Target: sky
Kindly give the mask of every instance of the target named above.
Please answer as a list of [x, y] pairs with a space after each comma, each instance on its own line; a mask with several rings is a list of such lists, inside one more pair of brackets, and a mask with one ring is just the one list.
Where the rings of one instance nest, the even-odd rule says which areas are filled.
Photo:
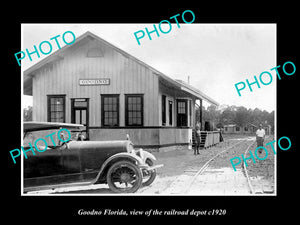
[[[33, 50], [34, 45], [38, 46], [43, 41], [50, 41], [53, 47], [52, 53], [58, 50], [54, 40], [49, 39], [70, 30], [78, 37], [87, 31], [91, 32], [149, 65], [173, 79], [179, 79], [187, 82], [189, 76], [190, 84], [215, 100], [220, 104], [243, 106], [247, 108], [257, 108], [271, 112], [276, 109], [276, 72], [269, 70], [276, 66], [276, 24], [186, 24], [182, 22], [179, 29], [176, 23], [172, 23], [172, 30], [166, 34], [159, 32], [159, 38], [155, 32], [151, 34], [152, 40], [148, 38], [147, 33], [138, 46], [134, 33], [140, 30], [153, 30], [153, 24], [46, 24], [22, 24], [22, 42], [20, 52], [28, 48], [29, 52]], [[273, 81], [268, 85], [261, 85], [259, 89], [256, 84], [252, 85], [253, 93], [246, 87], [239, 96], [234, 85], [239, 82], [254, 82], [254, 75], [258, 79], [263, 70], [272, 73]], [[32, 54], [32, 62], [26, 57], [22, 62], [22, 72], [47, 56], [40, 53], [40, 58]], [[32, 97], [24, 96], [22, 100], [23, 107], [32, 104]], [[265, 74], [262, 78], [265, 83], [269, 82], [269, 77]], [[163, 23], [162, 30], [168, 30], [168, 25]], [[65, 46], [60, 38], [61, 46]]]

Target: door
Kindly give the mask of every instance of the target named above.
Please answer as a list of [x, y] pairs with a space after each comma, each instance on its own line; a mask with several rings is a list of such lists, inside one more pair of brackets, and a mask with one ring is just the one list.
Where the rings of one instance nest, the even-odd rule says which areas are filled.
[[177, 99], [177, 125], [178, 127], [187, 126], [187, 100], [183, 99]]
[[88, 99], [83, 99], [79, 98], [81, 99], [71, 99], [71, 121], [72, 123], [81, 124], [85, 127], [82, 128], [82, 133], [84, 137], [84, 140], [88, 140], [89, 139], [88, 126], [89, 128], [88, 120], [89, 122], [88, 115], [89, 117], [88, 103]]
[[[72, 182], [80, 180], [80, 168], [79, 151], [78, 149], [74, 149], [71, 145], [77, 142], [73, 142], [68, 143], [68, 150], [66, 144], [59, 145], [56, 141], [56, 145], [51, 147], [52, 148], [47, 148], [46, 144], [41, 141], [35, 146], [42, 151], [38, 151], [32, 147], [33, 141], [46, 136], [54, 131], [54, 130], [48, 131], [46, 130], [41, 132], [37, 131], [27, 133], [24, 139], [24, 148], [26, 152], [27, 159], [24, 162], [24, 187], [27, 191], [38, 186], [44, 186], [55, 185]], [[55, 130], [56, 134], [59, 130]], [[29, 143], [32, 143], [30, 147]]]

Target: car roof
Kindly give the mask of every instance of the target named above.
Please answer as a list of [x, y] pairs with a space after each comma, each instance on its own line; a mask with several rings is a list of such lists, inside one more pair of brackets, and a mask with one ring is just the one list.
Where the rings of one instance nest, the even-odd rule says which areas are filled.
[[67, 129], [74, 128], [78, 129], [81, 127], [83, 127], [83, 125], [79, 124], [64, 123], [52, 122], [43, 122], [31, 121], [30, 121], [22, 123], [24, 124], [23, 128], [25, 132], [33, 131], [46, 130], [54, 129], [67, 128]]

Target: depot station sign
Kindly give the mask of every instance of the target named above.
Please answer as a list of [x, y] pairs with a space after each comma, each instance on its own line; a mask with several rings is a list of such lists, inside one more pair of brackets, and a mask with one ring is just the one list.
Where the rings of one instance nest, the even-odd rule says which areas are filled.
[[110, 85], [110, 79], [108, 78], [98, 78], [96, 79], [79, 79], [79, 85], [82, 86], [88, 86], [103, 85]]

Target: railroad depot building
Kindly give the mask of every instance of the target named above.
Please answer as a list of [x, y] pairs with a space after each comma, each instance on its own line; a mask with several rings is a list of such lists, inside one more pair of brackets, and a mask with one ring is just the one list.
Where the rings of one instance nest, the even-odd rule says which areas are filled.
[[24, 72], [24, 95], [33, 95], [33, 121], [76, 123], [84, 125], [84, 132], [87, 140], [125, 140], [128, 133], [135, 147], [152, 148], [158, 148], [183, 145], [191, 145], [192, 139], [192, 130], [197, 121], [202, 121], [200, 112], [200, 118], [196, 119], [195, 106], [196, 100], [200, 100], [200, 106], [203, 100], [215, 105], [219, 104], [197, 89], [182, 81], [174, 80], [134, 57], [90, 32], [86, 32], [76, 39], [75, 43], [65, 46], [34, 65]]

